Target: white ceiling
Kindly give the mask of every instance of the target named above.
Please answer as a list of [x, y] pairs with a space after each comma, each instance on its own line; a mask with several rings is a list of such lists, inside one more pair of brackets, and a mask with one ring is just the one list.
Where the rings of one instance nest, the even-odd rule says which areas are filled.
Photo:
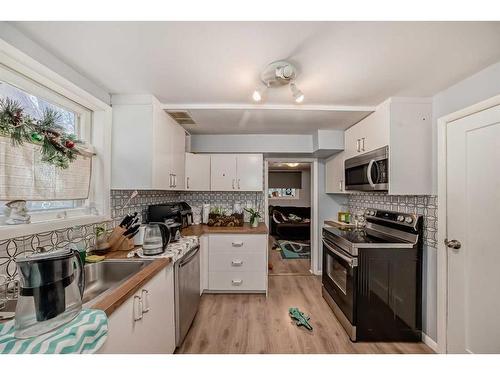
[[[458, 81], [500, 60], [500, 22], [139, 22], [14, 22], [15, 27], [81, 73], [112, 93], [154, 94], [161, 102], [181, 106], [185, 104], [251, 104], [251, 94], [259, 80], [259, 73], [268, 63], [278, 59], [290, 59], [300, 70], [296, 85], [307, 95], [303, 105], [323, 105], [374, 106], [391, 96], [431, 96]], [[198, 121], [207, 120], [199, 126], [212, 133], [232, 131], [247, 132], [308, 132], [312, 127], [345, 128], [353, 120], [345, 118], [346, 114], [335, 115], [331, 118], [321, 118], [326, 114], [302, 114], [304, 123], [300, 124], [297, 112], [280, 111], [281, 115], [257, 112], [246, 119], [244, 110], [237, 115], [229, 111], [210, 114], [200, 111]], [[289, 88], [284, 87], [267, 92], [266, 104], [292, 104]], [[246, 121], [247, 125], [239, 129], [239, 124]]]
[[282, 110], [256, 109], [196, 109], [189, 112], [197, 125], [183, 125], [192, 134], [265, 134], [269, 133], [278, 134], [312, 134], [318, 129], [331, 129], [344, 130], [372, 112], [366, 111], [328, 111], [281, 109]]

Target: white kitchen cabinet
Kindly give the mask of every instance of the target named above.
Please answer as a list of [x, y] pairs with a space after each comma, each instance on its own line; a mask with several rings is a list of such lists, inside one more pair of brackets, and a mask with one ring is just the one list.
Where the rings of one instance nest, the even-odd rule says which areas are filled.
[[258, 292], [265, 293], [267, 289], [267, 235], [263, 234], [210, 234], [208, 237], [208, 291], [213, 293], [222, 292]]
[[185, 190], [185, 130], [178, 124], [174, 123], [172, 119], [167, 115], [172, 124], [173, 129], [172, 144], [172, 150], [171, 165], [170, 169], [173, 176], [173, 185], [172, 190]]
[[208, 289], [208, 269], [209, 261], [208, 240], [208, 236], [202, 236], [199, 238], [200, 248], [200, 295], [206, 290]]
[[[433, 193], [432, 186], [432, 104], [429, 98], [391, 98], [378, 106], [375, 112], [345, 131], [344, 161], [350, 158], [389, 145], [389, 194], [396, 195], [427, 195]], [[335, 186], [338, 182], [337, 172], [340, 161], [333, 158], [327, 164], [327, 170], [333, 178], [326, 177], [326, 190], [332, 192], [339, 192]]]
[[377, 110], [358, 123], [345, 131], [345, 158], [348, 158], [383, 147], [389, 144], [390, 118], [389, 109], [390, 111], [390, 102], [383, 102], [377, 109]]
[[198, 191], [210, 191], [210, 155], [206, 154], [201, 154], [185, 153], [186, 166], [185, 171], [186, 177], [185, 186], [185, 190]]
[[129, 298], [108, 317], [108, 338], [99, 352], [103, 354], [131, 354], [135, 353], [142, 354], [172, 354], [175, 349], [175, 331], [174, 286], [173, 266], [170, 265], [156, 275]]
[[231, 154], [211, 154], [211, 191], [232, 191], [236, 190], [237, 167], [237, 163], [235, 155]]
[[147, 189], [170, 190], [184, 190], [185, 163], [184, 159], [185, 147], [185, 130], [165, 113], [158, 100], [150, 95], [113, 95], [112, 100], [113, 117], [111, 185], [113, 189]]
[[263, 191], [263, 158], [262, 154], [211, 154], [211, 191]]
[[240, 154], [236, 156], [237, 162], [237, 189], [244, 191], [263, 191], [263, 154]]
[[340, 152], [325, 162], [325, 183], [326, 181], [325, 192], [328, 193], [347, 193], [345, 189], [345, 185], [344, 162], [345, 152]]

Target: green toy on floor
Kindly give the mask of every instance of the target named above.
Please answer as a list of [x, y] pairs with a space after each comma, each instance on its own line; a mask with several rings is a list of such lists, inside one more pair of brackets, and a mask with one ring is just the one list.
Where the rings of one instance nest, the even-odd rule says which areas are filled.
[[289, 309], [289, 315], [295, 322], [297, 326], [303, 326], [309, 330], [313, 330], [313, 328], [309, 323], [310, 317], [309, 317], [302, 312], [297, 308], [296, 307], [292, 307], [290, 308]]

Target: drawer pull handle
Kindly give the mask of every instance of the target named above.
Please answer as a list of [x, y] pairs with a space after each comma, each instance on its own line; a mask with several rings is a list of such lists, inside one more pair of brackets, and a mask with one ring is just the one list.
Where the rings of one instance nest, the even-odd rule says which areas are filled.
[[232, 242], [232, 246], [235, 247], [242, 247], [243, 245], [243, 241], [239, 241], [237, 242]]
[[243, 265], [243, 261], [241, 260], [234, 260], [231, 262], [232, 266], [241, 266]]
[[242, 285], [243, 281], [244, 280], [238, 279], [233, 279], [232, 281], [232, 285], [237, 286], [238, 286]]
[[137, 321], [142, 319], [143, 317], [143, 306], [141, 297], [137, 295], [135, 295], [134, 298], [134, 305], [133, 303], [134, 309], [134, 321]]
[[150, 311], [149, 302], [149, 291], [145, 289], [142, 289], [141, 294], [141, 301], [143, 301], [142, 304], [142, 313], [146, 313]]

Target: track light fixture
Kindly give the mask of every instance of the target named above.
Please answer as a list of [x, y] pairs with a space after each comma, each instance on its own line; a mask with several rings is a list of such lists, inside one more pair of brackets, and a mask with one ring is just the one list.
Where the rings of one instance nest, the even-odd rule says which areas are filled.
[[[271, 88], [289, 85], [295, 102], [299, 104], [303, 102], [305, 97], [303, 92], [298, 89], [294, 81], [297, 76], [297, 70], [295, 66], [287, 61], [281, 60], [269, 64], [262, 72], [260, 77], [262, 82], [266, 88]], [[263, 90], [257, 87], [252, 94], [252, 99], [256, 102], [262, 101], [263, 95]]]
[[260, 102], [262, 99], [262, 92], [259, 88], [255, 89], [252, 95], [252, 99], [256, 102]]
[[305, 97], [302, 91], [298, 89], [295, 83], [291, 82], [290, 84], [290, 88], [293, 96], [296, 103], [302, 103]]

